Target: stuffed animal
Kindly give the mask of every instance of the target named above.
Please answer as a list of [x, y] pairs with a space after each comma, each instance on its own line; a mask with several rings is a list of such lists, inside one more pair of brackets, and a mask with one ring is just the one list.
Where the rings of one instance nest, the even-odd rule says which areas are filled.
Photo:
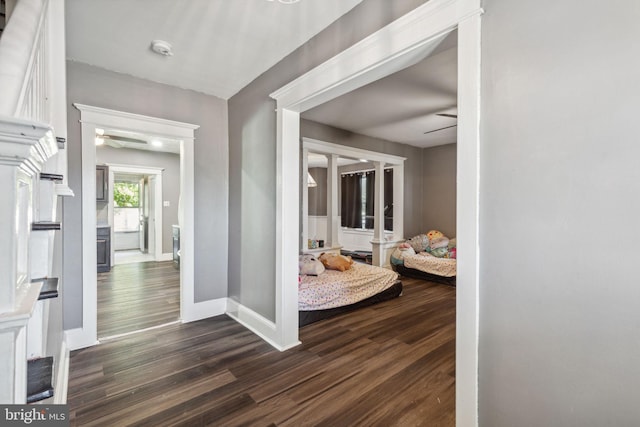
[[322, 274], [325, 270], [324, 264], [317, 260], [313, 255], [308, 254], [299, 255], [299, 275], [312, 275], [316, 276]]
[[350, 256], [345, 256], [333, 253], [322, 253], [319, 258], [320, 262], [323, 264], [326, 269], [342, 271], [345, 271], [351, 268], [353, 261]]
[[432, 251], [436, 249], [443, 248], [448, 248], [449, 240], [449, 239], [443, 236], [431, 239], [429, 244], [430, 248]]
[[429, 241], [431, 241], [437, 238], [444, 237], [443, 233], [437, 230], [431, 230], [425, 234], [428, 236]]
[[390, 260], [392, 264], [397, 265], [404, 265], [404, 257], [407, 255], [414, 255], [415, 251], [410, 244], [405, 242], [400, 244], [394, 251], [391, 255]]
[[429, 245], [429, 241], [428, 237], [424, 234], [420, 234], [411, 238], [411, 239], [406, 242], [413, 248], [416, 253], [425, 251], [425, 250]]

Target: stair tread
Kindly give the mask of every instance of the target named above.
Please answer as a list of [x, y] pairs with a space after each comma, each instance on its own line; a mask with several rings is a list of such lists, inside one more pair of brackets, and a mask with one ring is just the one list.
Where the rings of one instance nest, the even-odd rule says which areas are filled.
[[43, 283], [38, 300], [42, 300], [52, 298], [58, 298], [58, 285], [59, 279], [55, 277], [51, 277], [49, 278], [32, 279], [32, 282], [43, 282]]
[[52, 385], [53, 363], [53, 357], [52, 356], [30, 360], [27, 363], [27, 403], [32, 403], [52, 397], [54, 390]]
[[41, 172], [40, 174], [40, 178], [41, 180], [58, 181], [62, 181], [64, 177], [60, 174], [49, 173]]
[[34, 231], [43, 230], [60, 230], [61, 228], [61, 223], [59, 222], [45, 221], [39, 221], [41, 222], [36, 222], [32, 223], [32, 227], [30, 228]]

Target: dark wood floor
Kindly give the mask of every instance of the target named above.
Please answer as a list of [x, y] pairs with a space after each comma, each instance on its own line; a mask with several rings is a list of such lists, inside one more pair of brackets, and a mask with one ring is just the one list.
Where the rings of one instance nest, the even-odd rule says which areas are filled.
[[165, 262], [150, 262], [115, 265], [110, 272], [98, 273], [97, 287], [98, 309], [97, 322], [98, 338], [107, 337], [159, 325], [178, 320], [180, 311], [180, 282], [179, 271], [173, 267], [173, 261]]
[[129, 425], [152, 426], [176, 425], [187, 426], [455, 426], [455, 288], [413, 279], [402, 279], [406, 288], [400, 298], [301, 328], [300, 335], [303, 344], [286, 352], [278, 352], [228, 317], [222, 316], [188, 324], [177, 324], [114, 340], [94, 347], [73, 352], [71, 357], [68, 401], [72, 426], [122, 426]]

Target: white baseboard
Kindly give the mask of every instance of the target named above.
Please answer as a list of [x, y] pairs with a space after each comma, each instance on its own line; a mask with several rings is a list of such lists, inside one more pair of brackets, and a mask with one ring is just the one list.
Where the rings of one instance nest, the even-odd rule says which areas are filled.
[[275, 323], [270, 321], [254, 311], [247, 307], [230, 298], [227, 303], [227, 315], [257, 335], [277, 350], [284, 351], [294, 347], [300, 344], [300, 341], [287, 346], [281, 346], [277, 341], [277, 331]]
[[223, 314], [227, 311], [227, 298], [218, 298], [220, 299], [210, 300], [198, 303], [189, 304], [185, 306], [182, 315], [182, 322], [185, 323], [199, 320]]
[[173, 259], [173, 253], [163, 253], [155, 260], [160, 261], [172, 261]]
[[67, 340], [63, 340], [59, 356], [57, 360], [55, 384], [54, 389], [55, 390], [54, 397], [54, 404], [67, 404], [67, 397], [69, 377], [69, 372], [70, 356], [66, 341]]
[[65, 340], [67, 344], [67, 349], [70, 351], [76, 350], [88, 347], [95, 345], [99, 343], [96, 337], [89, 334], [82, 328], [77, 328], [75, 329], [67, 330], [64, 332], [65, 336]]

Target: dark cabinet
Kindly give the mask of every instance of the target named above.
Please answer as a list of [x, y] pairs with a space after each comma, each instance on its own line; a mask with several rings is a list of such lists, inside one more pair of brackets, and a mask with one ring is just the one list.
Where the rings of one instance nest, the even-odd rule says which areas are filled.
[[97, 272], [106, 272], [110, 271], [110, 229], [109, 225], [104, 227], [97, 227]]
[[96, 200], [102, 202], [108, 202], [109, 193], [108, 190], [108, 181], [109, 175], [108, 170], [108, 166], [104, 165], [96, 165]]

